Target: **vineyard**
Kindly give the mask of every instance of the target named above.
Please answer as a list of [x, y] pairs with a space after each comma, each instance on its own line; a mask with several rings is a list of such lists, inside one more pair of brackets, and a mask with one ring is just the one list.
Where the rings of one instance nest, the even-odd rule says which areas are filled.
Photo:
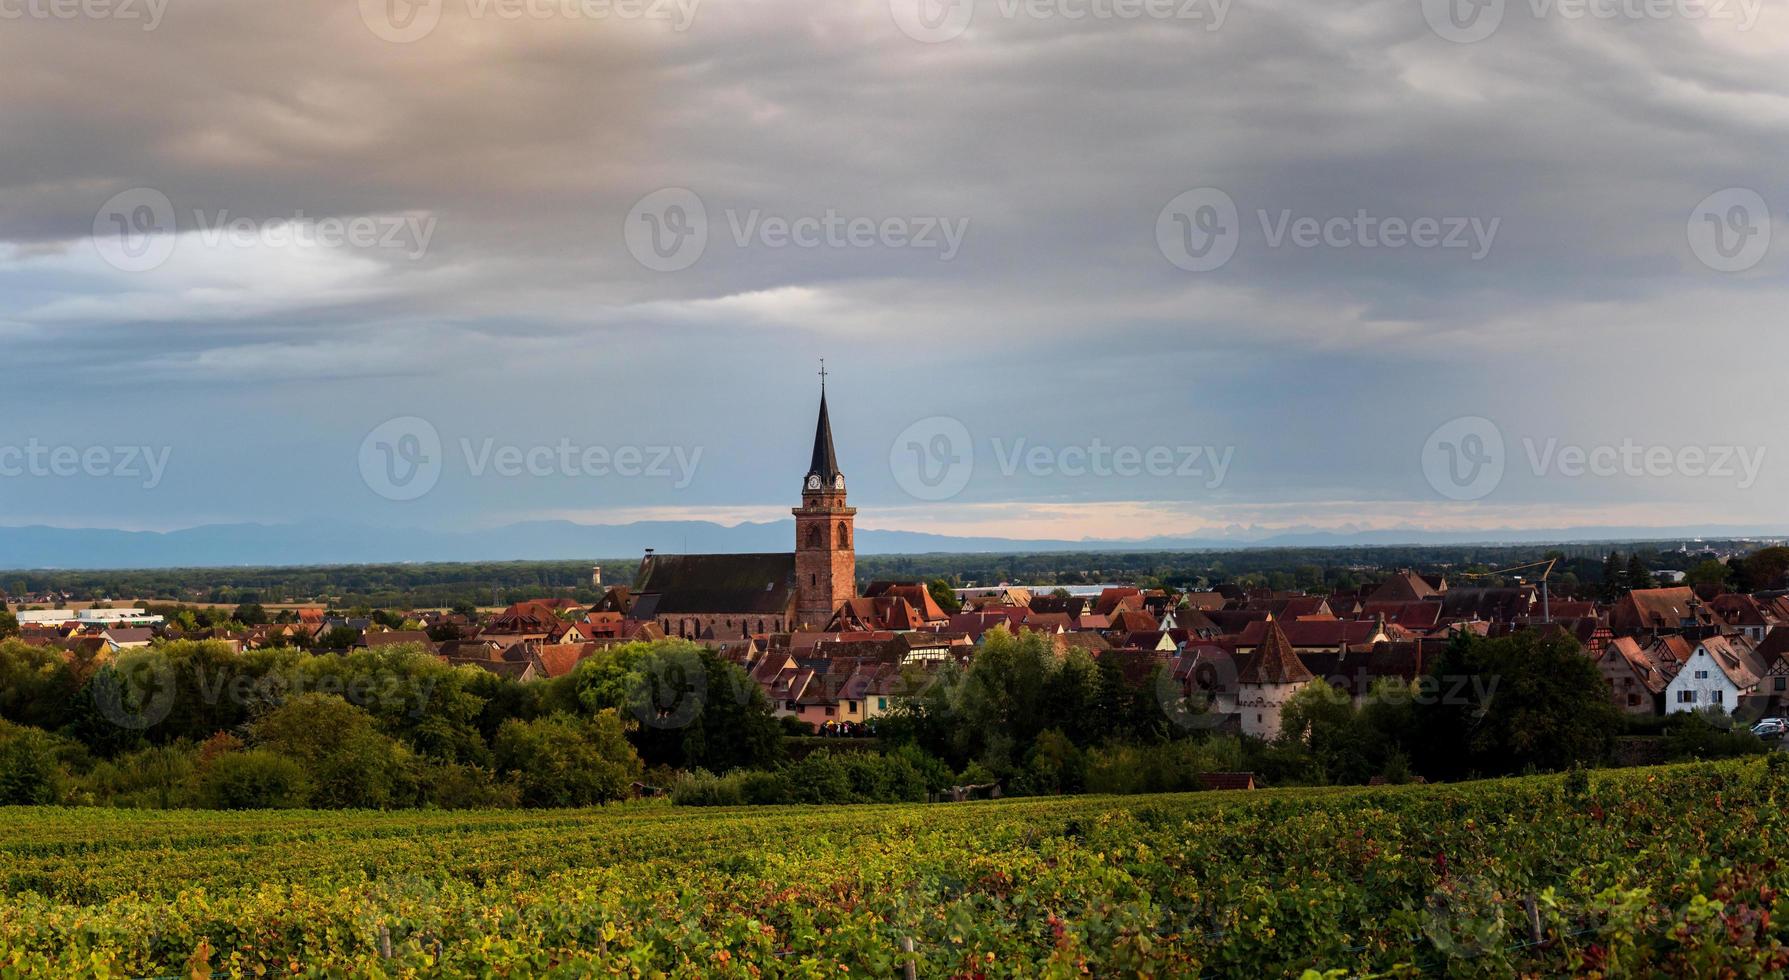
[[806, 976], [969, 977], [1383, 975], [1775, 975], [1789, 967], [1789, 870], [1776, 857], [1789, 853], [1789, 772], [1755, 761], [1422, 787], [1022, 800], [945, 805], [689, 810], [639, 804], [594, 811], [350, 813], [0, 809], [0, 976]]

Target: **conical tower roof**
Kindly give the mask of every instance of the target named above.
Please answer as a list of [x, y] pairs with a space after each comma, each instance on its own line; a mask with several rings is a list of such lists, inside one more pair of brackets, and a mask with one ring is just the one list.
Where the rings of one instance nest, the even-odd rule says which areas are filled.
[[1267, 634], [1252, 659], [1237, 676], [1238, 683], [1272, 685], [1301, 683], [1312, 680], [1314, 676], [1298, 656], [1277, 621], [1270, 618], [1267, 622]]
[[839, 472], [830, 425], [825, 393], [823, 388], [811, 461], [808, 477], [818, 476], [823, 486], [831, 488]]

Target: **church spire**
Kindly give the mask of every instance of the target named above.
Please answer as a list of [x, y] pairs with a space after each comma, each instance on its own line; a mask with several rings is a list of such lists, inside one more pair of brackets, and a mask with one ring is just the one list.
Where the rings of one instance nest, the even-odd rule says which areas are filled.
[[[822, 360], [821, 377], [822, 385], [820, 406], [811, 463], [806, 486], [811, 489], [834, 489], [841, 476], [839, 472], [830, 425], [825, 393], [825, 368]], [[814, 483], [817, 476], [818, 486]]]

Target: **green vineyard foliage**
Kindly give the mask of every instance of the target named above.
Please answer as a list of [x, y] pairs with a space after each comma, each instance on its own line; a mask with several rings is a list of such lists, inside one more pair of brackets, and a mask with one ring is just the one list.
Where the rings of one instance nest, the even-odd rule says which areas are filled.
[[1430, 786], [1034, 799], [931, 805], [684, 809], [644, 803], [581, 811], [237, 812], [0, 808], [0, 977], [427, 976], [899, 977], [909, 962], [919, 977], [1223, 976], [1774, 976], [1789, 968], [1789, 871], [1777, 856], [1789, 852], [1784, 767], [1746, 761]]

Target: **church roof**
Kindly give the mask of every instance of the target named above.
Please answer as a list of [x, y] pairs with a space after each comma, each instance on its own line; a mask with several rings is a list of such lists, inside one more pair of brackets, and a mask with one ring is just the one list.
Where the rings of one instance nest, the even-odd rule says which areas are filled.
[[786, 611], [795, 593], [795, 556], [791, 553], [756, 554], [676, 555], [652, 554], [642, 564], [640, 578], [634, 587], [635, 595], [631, 615], [633, 619], [646, 620], [668, 615], [711, 613], [730, 613], [778, 615]]
[[825, 394], [822, 390], [822, 395], [809, 475], [819, 475], [824, 486], [830, 487], [834, 479], [839, 473], [830, 425]]

